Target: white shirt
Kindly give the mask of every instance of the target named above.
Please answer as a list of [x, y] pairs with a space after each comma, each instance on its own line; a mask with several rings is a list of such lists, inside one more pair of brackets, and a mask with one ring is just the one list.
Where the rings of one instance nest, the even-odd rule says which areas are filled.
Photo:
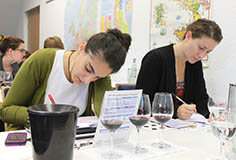
[[47, 84], [45, 96], [44, 100], [44, 104], [52, 104], [47, 94], [51, 94], [56, 104], [66, 104], [73, 105], [79, 108], [80, 109], [78, 115], [82, 115], [86, 109], [88, 96], [88, 89], [89, 85], [84, 83], [77, 84], [73, 84], [68, 81], [65, 75], [64, 70], [64, 66], [63, 59], [65, 51], [63, 50], [58, 50], [56, 53], [53, 65]]

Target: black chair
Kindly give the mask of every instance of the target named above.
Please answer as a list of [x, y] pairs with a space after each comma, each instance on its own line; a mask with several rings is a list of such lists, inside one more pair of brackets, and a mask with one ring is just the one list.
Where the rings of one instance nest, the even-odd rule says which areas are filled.
[[134, 84], [130, 84], [122, 83], [124, 84], [120, 83], [117, 83], [116, 86], [116, 90], [132, 90], [136, 89], [136, 85]]
[[2, 101], [4, 101], [8, 92], [10, 88], [10, 86], [2, 86], [1, 89], [2, 97]]
[[[4, 101], [8, 92], [10, 88], [10, 86], [3, 86], [2, 85], [1, 90], [2, 101]], [[6, 132], [8, 124], [7, 123], [3, 123], [0, 119], [0, 130], [3, 131], [5, 130]]]

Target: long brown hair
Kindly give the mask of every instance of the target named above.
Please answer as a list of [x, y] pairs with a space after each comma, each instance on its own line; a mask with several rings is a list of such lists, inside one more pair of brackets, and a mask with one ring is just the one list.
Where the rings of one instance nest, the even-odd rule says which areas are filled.
[[219, 43], [223, 38], [222, 34], [221, 29], [218, 24], [217, 25], [214, 21], [202, 18], [203, 19], [199, 19], [196, 21], [187, 26], [185, 35], [184, 36], [183, 38], [184, 40], [187, 32], [190, 31], [192, 32], [192, 38], [200, 38], [204, 36], [206, 36], [213, 39], [214, 40]]

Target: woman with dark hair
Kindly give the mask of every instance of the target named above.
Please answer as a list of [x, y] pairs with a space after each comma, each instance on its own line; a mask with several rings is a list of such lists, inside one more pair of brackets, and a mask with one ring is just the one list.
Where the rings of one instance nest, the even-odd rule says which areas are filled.
[[207, 118], [209, 115], [208, 107], [207, 106], [208, 96], [203, 75], [203, 71], [202, 66], [201, 59], [211, 52], [222, 39], [223, 38], [220, 27], [213, 21], [205, 19], [200, 19], [187, 26], [185, 34], [182, 41], [162, 47], [153, 50], [146, 54], [142, 61], [141, 67], [136, 84], [136, 88], [142, 88], [144, 93], [149, 94], [151, 102], [153, 100], [155, 92], [167, 92], [176, 94], [189, 104], [185, 104], [177, 103], [180, 101], [176, 101], [175, 107], [174, 118], [179, 118], [184, 120], [190, 118], [193, 113], [197, 112], [201, 114]]
[[[14, 78], [16, 74], [20, 67], [20, 62], [23, 61], [23, 57], [25, 53], [24, 46], [24, 42], [23, 40], [16, 37], [12, 37], [2, 36], [0, 38], [0, 71], [11, 72]], [[0, 131], [4, 131], [4, 125], [2, 121], [0, 121]], [[0, 118], [1, 120], [1, 115]]]
[[131, 37], [127, 34], [125, 34], [116, 29], [111, 29], [106, 32], [93, 35], [87, 42], [82, 42], [77, 51], [67, 51], [54, 49], [50, 48], [37, 51], [30, 56], [19, 71], [5, 100], [0, 111], [0, 115], [3, 121], [10, 124], [8, 130], [22, 129], [26, 123], [28, 115], [27, 110], [27, 106], [38, 104], [52, 104], [48, 96], [50, 93], [57, 104], [69, 104], [77, 106], [80, 108], [79, 115], [100, 115], [100, 109], [105, 91], [112, 90], [111, 83], [109, 75], [118, 71], [125, 62], [126, 54], [131, 43]]
[[1, 51], [0, 60], [0, 71], [11, 72], [12, 72], [14, 78], [19, 68], [19, 63], [23, 61], [23, 57], [25, 56], [24, 42], [22, 39], [15, 37], [13, 37], [9, 36], [11, 37], [6, 37], [1, 40], [0, 47], [0, 53]]

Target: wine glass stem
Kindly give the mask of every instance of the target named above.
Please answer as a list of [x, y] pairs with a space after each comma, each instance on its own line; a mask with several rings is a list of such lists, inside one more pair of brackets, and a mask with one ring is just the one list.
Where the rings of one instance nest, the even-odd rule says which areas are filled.
[[163, 141], [162, 134], [164, 128], [164, 124], [162, 122], [161, 124], [159, 136], [160, 143], [164, 142]]
[[111, 153], [114, 151], [114, 145], [113, 140], [114, 132], [112, 131], [110, 131], [110, 139], [111, 143], [110, 141], [111, 145], [111, 151], [110, 149]]
[[220, 160], [224, 160], [224, 148], [225, 142], [222, 140], [220, 140]]
[[136, 127], [137, 129], [137, 133], [138, 137], [137, 144], [136, 148], [140, 148], [140, 127]]

